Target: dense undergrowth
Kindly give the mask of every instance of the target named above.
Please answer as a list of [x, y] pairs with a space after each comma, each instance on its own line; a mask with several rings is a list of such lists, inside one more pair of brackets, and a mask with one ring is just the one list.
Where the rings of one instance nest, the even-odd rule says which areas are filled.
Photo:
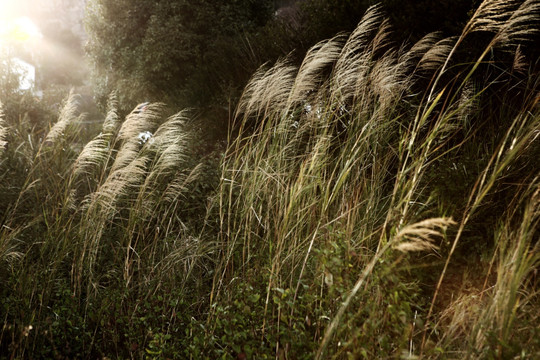
[[0, 215], [0, 313], [3, 323], [0, 335], [0, 358], [276, 358], [280, 359], [325, 358], [536, 358], [540, 353], [538, 289], [540, 197], [539, 86], [538, 64], [527, 58], [526, 45], [538, 35], [539, 1], [484, 1], [458, 38], [443, 39], [432, 33], [413, 45], [397, 47], [388, 40], [391, 28], [377, 6], [370, 8], [352, 35], [338, 35], [311, 48], [299, 69], [284, 60], [258, 71], [245, 90], [235, 113], [235, 124], [225, 154], [207, 154], [187, 110], [168, 117], [159, 103], [137, 108], [123, 121], [117, 117], [114, 95], [100, 133], [84, 146], [77, 141], [76, 95], [69, 96], [56, 124], [42, 138], [24, 121], [16, 124], [0, 123], [1, 194]]

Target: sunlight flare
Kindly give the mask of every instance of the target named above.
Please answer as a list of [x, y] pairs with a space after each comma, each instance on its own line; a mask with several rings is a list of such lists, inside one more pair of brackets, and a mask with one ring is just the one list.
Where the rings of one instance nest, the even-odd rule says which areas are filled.
[[27, 17], [21, 17], [10, 20], [0, 20], [0, 39], [7, 41], [24, 42], [40, 38], [41, 37], [41, 33], [39, 29], [32, 20]]

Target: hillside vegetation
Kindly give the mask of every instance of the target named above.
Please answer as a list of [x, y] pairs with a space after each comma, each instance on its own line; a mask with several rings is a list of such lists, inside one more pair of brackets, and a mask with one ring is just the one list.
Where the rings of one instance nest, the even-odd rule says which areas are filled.
[[483, 1], [458, 37], [444, 38], [433, 32], [413, 44], [397, 46], [391, 39], [392, 26], [378, 5], [370, 7], [352, 34], [339, 34], [310, 48], [299, 68], [288, 57], [260, 68], [246, 85], [235, 111], [225, 152], [207, 152], [203, 131], [197, 130], [196, 113], [187, 109], [170, 116], [162, 103], [137, 106], [125, 119], [119, 117], [117, 95], [111, 95], [101, 132], [86, 144], [79, 143], [81, 127], [76, 95], [70, 94], [55, 124], [44, 131], [21, 116], [18, 122], [0, 121], [0, 317], [0, 358], [305, 359], [535, 359], [540, 355], [540, 295], [538, 287], [540, 216], [540, 124], [538, 60], [530, 49], [540, 34], [540, 1]]

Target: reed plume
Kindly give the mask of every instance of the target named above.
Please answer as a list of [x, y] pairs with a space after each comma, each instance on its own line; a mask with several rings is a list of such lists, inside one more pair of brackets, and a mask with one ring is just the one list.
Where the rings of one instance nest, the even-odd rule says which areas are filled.
[[2, 107], [0, 102], [0, 154], [4, 152], [6, 149], [8, 143], [7, 141], [8, 129], [6, 125], [6, 123], [4, 119], [4, 115], [2, 111]]
[[65, 135], [67, 128], [77, 120], [81, 118], [84, 115], [78, 115], [79, 100], [77, 95], [71, 90], [60, 113], [58, 120], [51, 128], [48, 133], [44, 140], [44, 144], [55, 144], [59, 139]]

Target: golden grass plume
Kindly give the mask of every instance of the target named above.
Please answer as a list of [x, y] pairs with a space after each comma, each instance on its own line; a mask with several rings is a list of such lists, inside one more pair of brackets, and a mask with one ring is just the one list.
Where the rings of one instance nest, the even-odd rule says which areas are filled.
[[49, 131], [45, 139], [44, 144], [52, 144], [56, 143], [59, 139], [65, 135], [66, 130], [71, 124], [82, 116], [78, 114], [79, 96], [75, 94], [72, 89], [60, 113], [58, 120], [52, 127]]

